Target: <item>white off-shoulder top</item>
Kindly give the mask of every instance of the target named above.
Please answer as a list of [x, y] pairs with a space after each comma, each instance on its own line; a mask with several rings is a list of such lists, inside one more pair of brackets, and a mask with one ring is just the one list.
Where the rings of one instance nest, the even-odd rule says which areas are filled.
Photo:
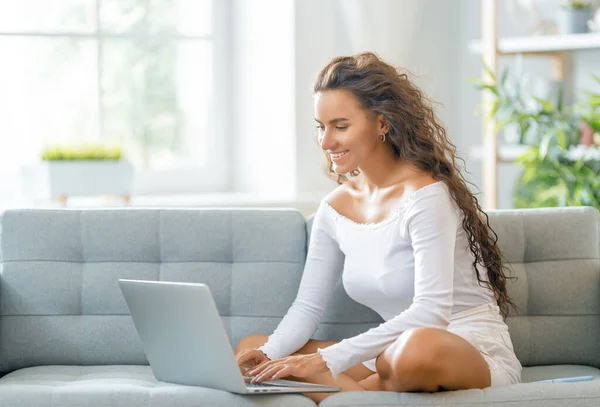
[[[337, 279], [342, 272], [343, 287], [351, 298], [377, 312], [385, 322], [359, 335], [345, 339], [337, 344], [318, 350], [334, 377], [354, 365], [376, 357], [406, 330], [424, 326], [446, 328], [453, 313], [495, 301], [493, 291], [478, 283], [466, 234], [462, 226], [462, 213], [455, 203], [446, 184], [440, 181], [412, 192], [388, 218], [378, 223], [357, 223], [339, 213], [323, 198], [315, 215], [303, 274], [296, 299], [276, 329], [260, 349], [272, 360], [287, 356], [302, 348], [316, 331]], [[478, 265], [482, 279], [487, 281], [487, 269]]]

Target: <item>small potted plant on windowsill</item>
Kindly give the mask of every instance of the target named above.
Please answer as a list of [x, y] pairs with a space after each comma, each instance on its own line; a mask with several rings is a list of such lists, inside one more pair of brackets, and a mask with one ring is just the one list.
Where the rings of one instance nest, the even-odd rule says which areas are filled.
[[32, 165], [24, 166], [21, 170], [23, 193], [34, 200], [58, 200], [64, 207], [68, 197], [99, 196], [122, 196], [127, 204], [131, 195], [133, 176], [133, 166], [124, 159], [121, 146], [112, 146], [100, 143], [88, 143], [76, 145], [65, 145], [47, 146], [40, 155], [41, 162]]
[[560, 5], [557, 15], [557, 26], [559, 34], [567, 34], [588, 33], [588, 21], [592, 16], [592, 9], [591, 5], [588, 1], [574, 0], [570, 0]]

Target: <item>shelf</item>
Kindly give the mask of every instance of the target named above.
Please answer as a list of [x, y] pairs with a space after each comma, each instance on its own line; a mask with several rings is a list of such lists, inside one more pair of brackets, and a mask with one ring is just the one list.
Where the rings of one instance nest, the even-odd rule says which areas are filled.
[[[528, 150], [530, 146], [515, 144], [517, 145], [498, 145], [498, 161], [501, 163], [510, 163], [514, 162], [517, 158]], [[477, 145], [472, 147], [469, 151], [469, 156], [477, 159], [481, 159], [483, 155], [483, 145]]]
[[[600, 33], [584, 33], [582, 34], [556, 35], [542, 36], [508, 37], [498, 39], [498, 50], [499, 54], [533, 54], [592, 49], [600, 49]], [[482, 50], [482, 44], [481, 40], [473, 40], [469, 42], [469, 49], [471, 53], [477, 54], [481, 54]]]

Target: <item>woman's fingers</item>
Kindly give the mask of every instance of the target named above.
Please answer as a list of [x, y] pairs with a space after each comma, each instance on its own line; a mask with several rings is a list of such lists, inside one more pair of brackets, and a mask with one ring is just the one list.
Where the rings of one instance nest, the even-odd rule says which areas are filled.
[[248, 372], [254, 369], [258, 366], [262, 366], [264, 361], [269, 361], [269, 359], [263, 356], [263, 354], [259, 351], [249, 349], [242, 352], [236, 357], [236, 361], [238, 364], [241, 373], [245, 376], [250, 376], [252, 375]]
[[261, 368], [253, 370], [249, 374], [254, 377], [253, 382], [257, 382], [267, 380], [274, 380], [279, 378], [288, 376], [293, 374], [294, 369], [293, 365], [291, 365], [282, 360], [282, 361], [276, 363], [272, 363], [267, 366], [261, 366]]
[[284, 365], [276, 364], [278, 365], [274, 365], [267, 368], [261, 373], [257, 375], [253, 378], [251, 382], [255, 383], [267, 380], [271, 380], [272, 377], [282, 369], [285, 365]]
[[251, 350], [245, 350], [239, 354], [236, 358], [236, 361], [240, 366], [245, 364], [245, 363], [253, 361], [256, 362], [258, 356], [255, 351]]
[[241, 366], [249, 362], [253, 362], [256, 366], [266, 360], [271, 361], [262, 352], [255, 349], [246, 349], [236, 356], [236, 361], [240, 367]]
[[292, 374], [291, 372], [292, 370], [290, 366], [286, 365], [284, 365], [274, 376], [273, 374], [272, 380], [276, 380], [281, 378], [284, 377], [290, 376]]
[[258, 365], [252, 367], [252, 368], [248, 370], [248, 374], [252, 376], [256, 376], [260, 374], [267, 368], [273, 365], [271, 361], [266, 361], [266, 362], [258, 364]]

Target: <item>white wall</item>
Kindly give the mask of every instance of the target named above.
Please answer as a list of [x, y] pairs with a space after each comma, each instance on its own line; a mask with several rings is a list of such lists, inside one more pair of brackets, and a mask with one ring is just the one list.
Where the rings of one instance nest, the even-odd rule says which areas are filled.
[[296, 188], [294, 170], [296, 158], [294, 140], [295, 129], [294, 70], [294, 0], [233, 0], [233, 46], [232, 50], [233, 60], [231, 95], [234, 101], [233, 109], [228, 119], [234, 141], [231, 151], [232, 188], [237, 191], [269, 195], [292, 195]]
[[452, 139], [456, 136], [458, 125], [457, 104], [459, 85], [457, 80], [460, 60], [456, 57], [458, 50], [459, 10], [452, 1], [426, 0], [299, 0], [296, 4], [296, 133], [297, 184], [299, 194], [318, 193], [332, 188], [336, 184], [325, 176], [325, 159], [316, 142], [312, 101], [312, 82], [317, 73], [331, 57], [352, 54], [367, 50], [375, 51], [388, 62], [406, 68], [416, 75], [415, 81], [428, 95], [441, 104], [436, 110], [447, 128]]
[[[313, 114], [312, 86], [315, 75], [333, 56], [353, 54], [365, 50], [372, 50], [391, 63], [406, 68], [417, 76], [413, 78], [428, 96], [440, 103], [435, 109], [467, 163], [468, 177], [479, 186], [481, 182], [481, 162], [466, 155], [470, 147], [481, 141], [481, 118], [474, 115], [481, 95], [467, 79], [481, 74], [481, 56], [468, 54], [468, 40], [480, 37], [480, 0], [226, 0], [233, 3], [231, 18], [234, 22], [232, 81], [230, 91], [236, 103], [223, 126], [228, 126], [233, 133], [236, 141], [232, 149], [231, 186], [238, 191], [312, 202], [334, 187], [336, 183], [325, 176], [325, 159], [316, 141]], [[591, 86], [590, 72], [598, 72], [600, 54], [596, 51], [577, 52], [574, 60], [575, 88]], [[512, 186], [519, 170], [516, 166], [502, 164], [500, 175], [500, 207], [510, 207]], [[523, 35], [523, 25], [511, 22], [505, 10], [506, 1], [498, 1], [500, 10], [499, 35]], [[548, 75], [549, 64], [542, 60], [525, 60], [524, 69], [535, 75]], [[537, 0], [546, 6], [545, 13], [551, 15], [559, 0]], [[3, 182], [0, 189], [10, 187], [10, 197], [20, 193], [16, 184]], [[512, 64], [512, 59], [503, 57], [502, 64]]]
[[233, 185], [239, 191], [272, 194], [288, 194], [301, 201], [317, 203], [319, 198], [337, 185], [326, 175], [325, 158], [315, 139], [312, 86], [317, 73], [334, 56], [354, 54], [366, 50], [374, 51], [387, 61], [412, 72], [418, 85], [439, 104], [436, 108], [452, 139], [456, 136], [458, 125], [457, 109], [459, 62], [458, 57], [459, 9], [450, 2], [399, 0], [263, 0], [249, 2], [234, 0], [235, 105], [233, 115], [236, 140]]

